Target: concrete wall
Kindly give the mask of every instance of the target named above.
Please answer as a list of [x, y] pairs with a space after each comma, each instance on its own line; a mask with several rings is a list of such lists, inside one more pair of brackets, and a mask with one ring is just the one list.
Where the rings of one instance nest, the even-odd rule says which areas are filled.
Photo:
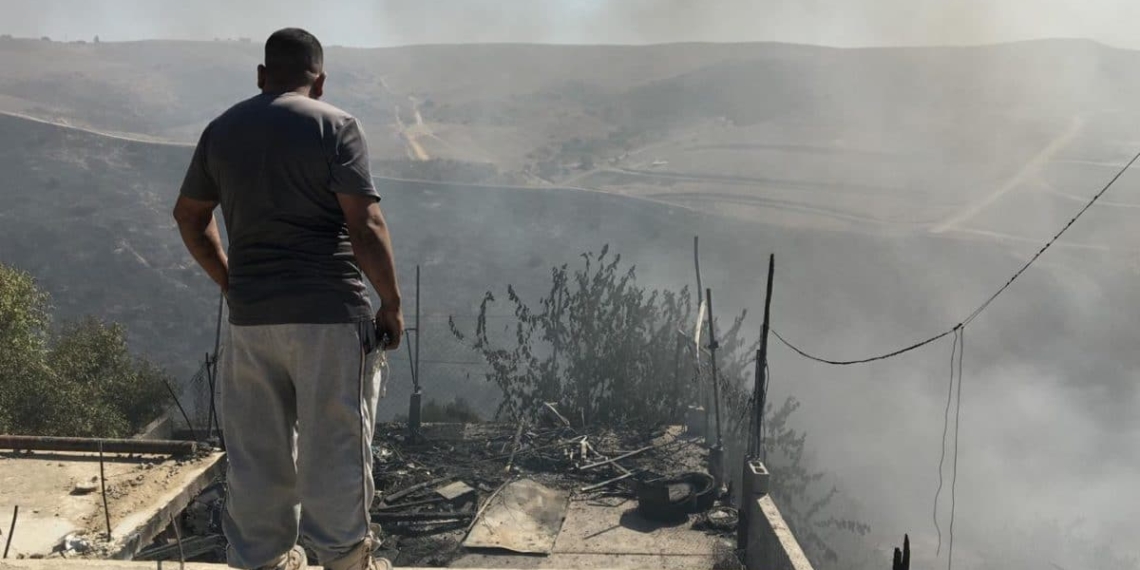
[[743, 542], [745, 546], [745, 564], [748, 570], [813, 570], [811, 565], [769, 494], [771, 476], [764, 464], [758, 460], [752, 460], [743, 463], [741, 527], [738, 532], [738, 543]]
[[812, 570], [812, 566], [770, 496], [766, 495], [750, 501], [747, 507], [749, 511], [747, 515], [749, 522], [745, 563], [748, 570]]

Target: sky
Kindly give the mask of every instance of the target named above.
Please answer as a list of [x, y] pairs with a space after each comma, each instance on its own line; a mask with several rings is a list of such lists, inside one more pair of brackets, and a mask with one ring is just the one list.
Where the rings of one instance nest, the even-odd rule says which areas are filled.
[[969, 45], [1057, 37], [1091, 39], [1119, 47], [1140, 48], [1134, 23], [1140, 19], [1140, 3], [1127, 0], [437, 0], [339, 0], [335, 3], [303, 0], [0, 0], [0, 32], [25, 37], [47, 36], [60, 40], [89, 40], [98, 34], [102, 40], [262, 38], [279, 27], [298, 26], [310, 29], [328, 45], [371, 47], [433, 43], [522, 42], [589, 44], [638, 44], [689, 41], [775, 41], [846, 47], [914, 45]]

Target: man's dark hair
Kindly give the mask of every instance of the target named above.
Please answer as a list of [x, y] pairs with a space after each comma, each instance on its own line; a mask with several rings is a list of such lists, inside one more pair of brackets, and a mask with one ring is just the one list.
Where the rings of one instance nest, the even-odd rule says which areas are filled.
[[308, 84], [313, 82], [323, 69], [323, 48], [318, 39], [310, 33], [300, 28], [286, 28], [274, 32], [267, 40], [265, 46], [265, 65], [267, 73], [276, 81], [299, 84]]

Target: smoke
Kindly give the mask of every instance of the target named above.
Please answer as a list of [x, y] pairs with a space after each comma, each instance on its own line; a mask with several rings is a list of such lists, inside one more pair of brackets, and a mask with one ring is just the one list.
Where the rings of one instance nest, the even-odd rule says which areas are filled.
[[[1100, 264], [1056, 249], [967, 332], [956, 509], [959, 549], [996, 568], [992, 552], [1004, 546], [1021, 565], [1039, 552], [1071, 557], [1041, 561], [1076, 568], [1090, 559], [1087, 552], [1067, 551], [1076, 531], [1093, 547], [1106, 543], [1123, 550], [1132, 547], [1140, 509], [1133, 483], [1140, 478], [1140, 403], [1134, 283], [1138, 276], [1119, 271], [1119, 258]], [[61, 39], [250, 38], [258, 42], [276, 28], [293, 25], [309, 28], [329, 45], [390, 46], [406, 44], [512, 42], [635, 44], [692, 41], [777, 41], [838, 46], [976, 44], [1046, 37], [1085, 37], [1120, 46], [1140, 47], [1132, 24], [1140, 18], [1140, 4], [1118, 0], [1013, 0], [997, 3], [980, 0], [770, 0], [556, 0], [356, 0], [324, 4], [298, 0], [87, 0], [5, 0], [0, 33]], [[810, 364], [777, 346], [773, 348], [773, 401], [793, 395], [805, 403], [795, 420], [807, 431], [817, 466], [828, 471], [876, 529], [876, 541], [900, 540], [904, 531], [915, 537], [917, 559], [931, 561], [935, 543], [932, 514], [950, 361], [948, 340], [914, 354], [873, 366], [838, 369]], [[825, 251], [773, 233], [763, 247], [778, 251], [776, 327], [810, 347], [840, 357], [874, 354], [957, 323], [1025, 259], [1026, 248], [979, 266], [977, 257], [927, 242], [845, 252], [836, 240]], [[819, 93], [840, 93], [837, 121], [859, 121], [848, 137], [889, 141], [895, 104], [883, 95], [906, 87], [906, 80], [884, 75], [878, 90], [854, 93], [833, 76], [811, 78]], [[704, 269], [719, 293], [734, 283], [763, 283], [763, 275], [742, 268], [745, 252], [710, 243]], [[641, 279], [651, 286], [690, 284], [685, 235], [676, 247], [678, 263], [663, 262], [659, 248]], [[953, 173], [955, 147], [976, 139], [944, 140], [935, 131], [923, 151], [946, 156], [946, 188], [993, 182], [976, 173]], [[1021, 165], [1039, 147], [996, 132], [987, 140], [995, 166]], [[971, 85], [955, 84], [956, 70], [932, 68], [916, 83], [939, 82], [953, 99], [960, 88], [984, 91], [1003, 66]], [[1023, 236], [1045, 236], [1065, 210], [1050, 215], [1020, 212], [999, 225], [1033, 225]], [[468, 240], [505, 258], [529, 255], [515, 234]], [[1098, 100], [1097, 69], [1090, 67], [1083, 79], [1061, 87], [1090, 104]], [[725, 305], [756, 309], [761, 290], [728, 291]], [[939, 513], [946, 547], [950, 493], [948, 468]], [[649, 253], [636, 244], [619, 252], [645, 269]], [[1109, 196], [1137, 204], [1134, 181]], [[511, 70], [500, 70], [500, 83], [483, 88], [509, 94]], [[1083, 64], [1078, 57], [1040, 70], [1043, 76]], [[979, 122], [976, 107], [945, 121], [967, 130], [963, 116]], [[490, 203], [479, 197], [488, 211], [509, 211], [515, 200]], [[504, 265], [495, 271], [515, 282], [517, 267]], [[509, 227], [526, 212], [485, 225]], [[520, 280], [542, 281], [545, 269], [538, 267]], [[922, 179], [902, 181], [922, 185], [937, 177], [926, 171]], [[570, 260], [580, 251], [566, 247], [564, 258], [547, 264]], [[431, 267], [429, 271], [461, 273], [456, 267]], [[1025, 85], [1024, 104], [1030, 108], [1032, 85]], [[835, 76], [865, 71], [856, 70], [829, 69]], [[1074, 231], [1098, 225], [1093, 216]], [[457, 294], [441, 288], [434, 298]], [[433, 226], [425, 219], [415, 229]]]
[[949, 45], [991, 43], [1050, 37], [1084, 37], [1119, 46], [1140, 46], [1131, 24], [1140, 16], [1140, 5], [1124, 0], [1101, 0], [1092, 4], [1075, 0], [1009, 0], [1004, 2], [932, 0], [775, 0], [767, 3], [748, 0], [554, 0], [539, 2], [528, 0], [352, 0], [328, 5], [301, 0], [203, 0], [197, 3], [171, 0], [5, 0], [0, 32], [35, 37], [46, 35], [60, 39], [88, 39], [97, 34], [112, 40], [156, 39], [261, 38], [278, 28], [290, 25], [308, 27], [330, 43], [358, 47], [370, 47], [433, 43], [526, 42], [590, 44], [632, 44], [699, 41], [708, 42], [774, 41], [846, 47], [897, 45]]

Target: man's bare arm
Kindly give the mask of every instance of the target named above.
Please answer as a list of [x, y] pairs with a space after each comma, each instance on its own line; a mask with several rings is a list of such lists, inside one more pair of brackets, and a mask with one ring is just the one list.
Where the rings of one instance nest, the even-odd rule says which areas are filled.
[[179, 229], [182, 240], [190, 253], [197, 262], [225, 293], [228, 288], [228, 260], [223, 246], [215, 217], [213, 212], [217, 205], [216, 201], [203, 201], [180, 196], [177, 201], [173, 213]]
[[394, 256], [389, 231], [378, 202], [371, 196], [338, 193], [337, 197], [344, 214], [356, 260], [381, 299], [381, 306], [377, 314], [377, 326], [382, 334], [388, 335], [388, 349], [398, 348], [403, 330], [403, 318], [401, 308], [401, 296], [396, 275]]

